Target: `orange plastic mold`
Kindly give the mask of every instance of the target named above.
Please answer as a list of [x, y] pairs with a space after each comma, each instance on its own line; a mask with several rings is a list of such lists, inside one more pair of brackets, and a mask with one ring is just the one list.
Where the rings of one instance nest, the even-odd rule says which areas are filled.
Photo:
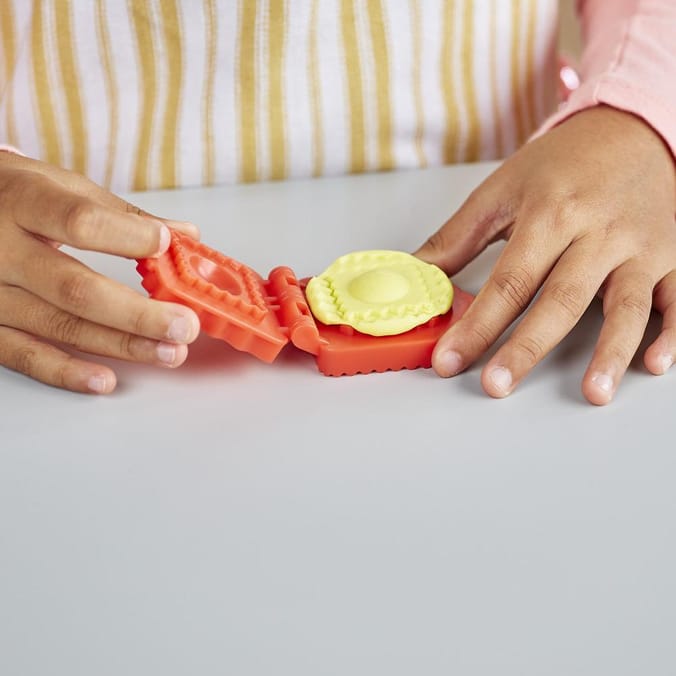
[[455, 287], [454, 298], [452, 308], [444, 315], [432, 318], [424, 324], [401, 334], [375, 337], [361, 333], [348, 326], [331, 326], [315, 321], [322, 342], [316, 358], [319, 370], [326, 375], [334, 376], [407, 369], [430, 368], [433, 349], [437, 341], [454, 322], [461, 317], [473, 299], [471, 295]]
[[299, 281], [289, 267], [278, 267], [272, 270], [267, 280], [245, 265], [177, 232], [173, 232], [171, 244], [167, 252], [157, 258], [138, 260], [137, 270], [142, 275], [142, 285], [153, 298], [180, 303], [191, 307], [198, 315], [204, 332], [268, 363], [272, 362], [288, 342], [315, 356], [320, 371], [326, 375], [343, 375], [429, 367], [434, 346], [439, 337], [465, 312], [473, 297], [456, 287], [452, 308], [445, 315], [433, 318], [423, 325], [398, 335], [374, 337], [360, 333], [350, 327], [325, 325], [314, 318], [305, 298], [304, 289], [307, 280]]

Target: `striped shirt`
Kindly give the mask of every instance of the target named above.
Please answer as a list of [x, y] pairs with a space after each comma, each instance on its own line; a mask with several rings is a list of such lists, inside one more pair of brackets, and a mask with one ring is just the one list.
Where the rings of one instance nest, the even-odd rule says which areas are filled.
[[413, 167], [503, 157], [520, 145], [556, 107], [557, 0], [1, 0], [0, 5], [0, 137], [31, 156], [84, 173], [103, 185], [119, 191], [323, 175]]

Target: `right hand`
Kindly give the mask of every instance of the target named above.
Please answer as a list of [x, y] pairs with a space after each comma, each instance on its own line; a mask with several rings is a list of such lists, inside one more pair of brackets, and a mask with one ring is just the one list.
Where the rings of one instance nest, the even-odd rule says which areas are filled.
[[41, 382], [73, 391], [103, 394], [111, 392], [116, 386], [115, 372], [106, 366], [71, 355], [53, 343], [65, 345], [90, 354], [170, 367], [180, 366], [187, 358], [187, 346], [199, 335], [199, 320], [193, 311], [181, 305], [150, 299], [117, 282], [100, 275], [58, 248], [62, 243], [83, 250], [97, 251], [132, 259], [156, 256], [166, 251], [170, 242], [169, 226], [198, 238], [199, 233], [195, 225], [153, 217], [79, 175], [44, 163], [7, 152], [0, 152], [0, 365], [21, 372]]

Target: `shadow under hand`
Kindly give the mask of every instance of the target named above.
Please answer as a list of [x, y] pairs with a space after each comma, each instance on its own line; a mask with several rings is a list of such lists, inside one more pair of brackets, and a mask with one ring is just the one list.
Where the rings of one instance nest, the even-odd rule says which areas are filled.
[[630, 372], [639, 373], [652, 375], [647, 370], [643, 362], [643, 358], [646, 350], [657, 338], [661, 331], [663, 319], [659, 313], [652, 311], [642, 339], [637, 351], [629, 367]]
[[[582, 379], [593, 354], [603, 323], [602, 300], [597, 298], [592, 303], [579, 322], [571, 332], [551, 355], [551, 367], [557, 371], [557, 376], [561, 383], [561, 392], [567, 398], [586, 402], [581, 392]], [[628, 372], [636, 374], [648, 374], [643, 362], [643, 358], [646, 348], [658, 337], [661, 327], [661, 316], [657, 313], [652, 313], [641, 342], [634, 357], [629, 365]]]
[[[510, 397], [517, 396], [531, 387], [541, 386], [543, 381], [558, 384], [560, 396], [567, 400], [582, 403], [587, 403], [581, 392], [581, 381], [594, 349], [603, 320], [600, 300], [595, 300], [574, 328], [563, 340], [518, 386], [515, 392]], [[485, 355], [469, 369], [452, 380], [460, 379], [459, 385], [463, 391], [475, 397], [490, 399], [481, 386], [481, 371], [496, 351], [506, 342], [514, 329], [518, 324], [518, 319], [501, 337], [486, 355]]]
[[180, 371], [193, 377], [200, 374], [219, 372], [226, 372], [231, 375], [244, 373], [250, 370], [258, 369], [261, 365], [273, 369], [283, 369], [287, 371], [308, 371], [317, 373], [317, 366], [313, 356], [296, 348], [292, 345], [286, 345], [272, 363], [267, 364], [251, 354], [236, 349], [223, 341], [202, 334], [190, 347], [188, 358]]
[[555, 349], [548, 360], [548, 367], [553, 370], [560, 385], [559, 391], [564, 398], [581, 403], [587, 403], [581, 391], [582, 378], [593, 353], [603, 321], [602, 310], [602, 301], [597, 298], [592, 303], [572, 330]]
[[206, 372], [227, 371], [231, 373], [244, 371], [256, 360], [254, 356], [236, 349], [225, 342], [202, 333], [195, 342], [189, 346], [188, 358], [179, 371], [193, 375]]

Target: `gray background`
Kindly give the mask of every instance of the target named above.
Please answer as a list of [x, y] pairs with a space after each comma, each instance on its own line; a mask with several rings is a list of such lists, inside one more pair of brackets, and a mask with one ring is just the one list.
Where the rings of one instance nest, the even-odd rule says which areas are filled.
[[[75, 395], [44, 387], [6, 370], [0, 373], [0, 675], [199, 675], [446, 674], [502, 675], [675, 675], [676, 591], [674, 408], [676, 379], [648, 375], [637, 359], [612, 406], [596, 409], [583, 401], [578, 388], [600, 324], [600, 307], [594, 305], [573, 333], [508, 400], [494, 401], [481, 394], [478, 367], [448, 382], [425, 370], [331, 379], [318, 374], [312, 358], [289, 348], [270, 366], [212, 339], [200, 339], [186, 365], [176, 372], [118, 364], [119, 390], [107, 398]], [[340, 254], [363, 248], [413, 248], [447, 217], [492, 165], [478, 165], [407, 173], [132, 196], [137, 203], [164, 215], [195, 220], [203, 227], [203, 240], [265, 274], [277, 264], [288, 264], [301, 276], [318, 272]], [[90, 265], [140, 289], [133, 263], [86, 254]], [[490, 251], [454, 280], [476, 293], [497, 252]]]

